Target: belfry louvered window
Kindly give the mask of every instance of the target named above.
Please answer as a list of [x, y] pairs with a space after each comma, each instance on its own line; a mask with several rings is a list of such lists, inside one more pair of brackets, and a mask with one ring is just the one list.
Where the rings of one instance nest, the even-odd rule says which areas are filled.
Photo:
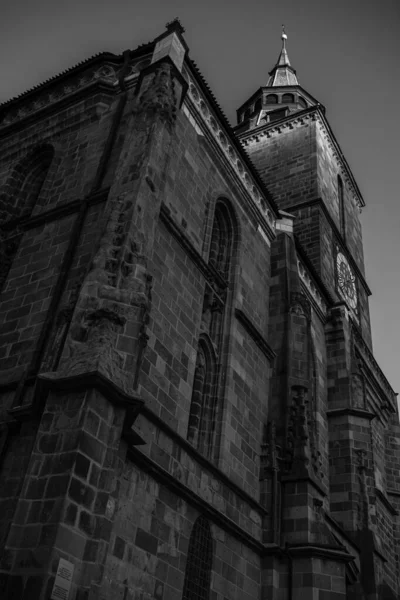
[[195, 522], [190, 536], [187, 559], [182, 600], [209, 600], [210, 596], [211, 573], [212, 569], [213, 551], [213, 542], [209, 523], [204, 516], [199, 516]]

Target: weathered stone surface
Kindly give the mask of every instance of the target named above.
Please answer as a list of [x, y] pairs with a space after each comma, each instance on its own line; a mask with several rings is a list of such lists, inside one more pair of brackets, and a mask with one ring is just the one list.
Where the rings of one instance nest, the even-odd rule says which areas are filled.
[[[174, 20], [154, 43], [120, 56], [95, 58], [48, 84], [46, 99], [42, 88], [2, 108], [0, 186], [0, 597], [49, 599], [61, 557], [75, 565], [70, 600], [188, 600], [194, 589], [188, 578], [204, 582], [199, 597], [217, 600], [388, 598], [399, 596], [400, 429], [395, 397], [372, 354], [359, 209], [361, 200], [317, 105], [287, 115], [279, 124], [251, 119], [240, 135], [258, 171], [252, 167], [190, 60], [180, 24]], [[338, 285], [336, 255], [339, 250], [346, 255], [357, 283], [357, 307], [350, 307]], [[339, 197], [339, 172], [344, 196]]]

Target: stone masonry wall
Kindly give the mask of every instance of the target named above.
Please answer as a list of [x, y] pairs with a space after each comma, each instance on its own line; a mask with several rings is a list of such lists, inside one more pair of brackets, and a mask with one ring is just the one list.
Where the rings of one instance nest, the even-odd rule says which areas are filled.
[[[211, 231], [215, 204], [218, 196], [229, 200], [238, 222], [238, 243], [233, 255], [233, 268], [226, 303], [224, 337], [222, 361], [224, 372], [225, 391], [219, 402], [218, 417], [220, 432], [216, 442], [221, 468], [255, 497], [258, 493], [258, 460], [262, 435], [262, 426], [266, 419], [268, 403], [268, 376], [269, 362], [248, 334], [234, 319], [233, 308], [241, 308], [261, 334], [265, 335], [268, 319], [269, 248], [262, 235], [257, 232], [256, 225], [245, 213], [245, 205], [240, 191], [218, 163], [219, 158], [204, 136], [199, 135], [185, 114], [180, 112], [177, 123], [177, 148], [173, 147], [169, 155], [165, 173], [165, 202], [175, 233], [171, 233], [170, 227], [160, 220], [156, 230], [153, 257], [149, 270], [152, 274], [152, 305], [149, 328], [150, 336], [140, 379], [141, 391], [148, 406], [186, 439], [193, 380], [206, 280], [196, 262], [208, 261], [207, 232]], [[180, 235], [193, 249], [190, 256], [179, 240]], [[244, 415], [245, 423], [239, 423], [238, 414]], [[259, 399], [261, 393], [264, 398], [262, 403]]]
[[246, 141], [245, 147], [280, 209], [286, 210], [297, 204], [313, 200], [318, 197], [317, 166], [317, 149], [315, 131], [315, 122], [308, 120], [292, 123], [269, 130], [265, 135]]
[[322, 198], [339, 231], [340, 231], [339, 203], [338, 186], [338, 175], [340, 175], [343, 183], [345, 218], [346, 229], [345, 234], [346, 244], [352, 256], [363, 274], [365, 274], [361, 224], [359, 215], [360, 211], [356, 204], [356, 201], [350, 189], [350, 186], [340, 168], [335, 152], [321, 126], [318, 122], [316, 128], [317, 158], [318, 172], [317, 170], [318, 182], [318, 196]]
[[[115, 523], [111, 539], [112, 552], [108, 556], [104, 577], [104, 584], [99, 600], [119, 597], [164, 600], [181, 600], [186, 563], [186, 554], [193, 524], [200, 512], [181, 497], [128, 460], [120, 474], [121, 482], [120, 495], [115, 514]], [[213, 561], [210, 599], [253, 600], [259, 597], [260, 585], [260, 560], [257, 554], [239, 540], [211, 522], [213, 542]]]

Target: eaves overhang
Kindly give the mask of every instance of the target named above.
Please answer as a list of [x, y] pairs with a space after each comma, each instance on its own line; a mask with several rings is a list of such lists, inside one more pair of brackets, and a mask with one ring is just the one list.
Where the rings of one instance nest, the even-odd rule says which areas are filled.
[[189, 68], [199, 87], [209, 102], [212, 109], [220, 121], [226, 132], [229, 136], [229, 140], [236, 150], [264, 195], [274, 213], [274, 219], [281, 219], [277, 205], [254, 165], [240, 142], [227, 118], [206, 81], [195, 62], [187, 56], [185, 59], [186, 66]]
[[[5, 115], [11, 110], [18, 110], [19, 105], [23, 109], [24, 105], [35, 102], [35, 98], [51, 92], [61, 84], [68, 85], [70, 80], [78, 77], [89, 69], [100, 68], [105, 64], [112, 65], [116, 68], [122, 67], [124, 62], [124, 53], [119, 55], [108, 52], [102, 52], [84, 60], [20, 94], [0, 104], [0, 127]], [[139, 45], [136, 49], [128, 51], [130, 60], [135, 60], [150, 54], [154, 46], [154, 42]], [[82, 84], [82, 88], [86, 85]]]
[[265, 86], [261, 86], [243, 103], [239, 107], [236, 111], [238, 113], [248, 104], [252, 102], [263, 92], [278, 93], [276, 92], [282, 91], [282, 92], [295, 90], [299, 92], [314, 105], [319, 105], [325, 113], [325, 107], [315, 98], [300, 85], [289, 85], [287, 86], [279, 86], [273, 87]]

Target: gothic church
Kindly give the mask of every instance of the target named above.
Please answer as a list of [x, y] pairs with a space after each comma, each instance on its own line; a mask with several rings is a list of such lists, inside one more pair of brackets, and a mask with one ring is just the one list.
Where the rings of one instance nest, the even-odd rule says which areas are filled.
[[156, 40], [119, 55], [101, 53], [0, 106], [0, 564], [1, 600], [393, 600], [400, 596], [400, 430], [396, 396], [373, 356], [360, 216], [364, 200], [327, 119], [324, 106], [302, 87], [288, 57], [284, 32], [281, 53], [266, 82], [237, 110], [237, 126], [231, 127], [190, 54], [179, 21], [174, 20]]

